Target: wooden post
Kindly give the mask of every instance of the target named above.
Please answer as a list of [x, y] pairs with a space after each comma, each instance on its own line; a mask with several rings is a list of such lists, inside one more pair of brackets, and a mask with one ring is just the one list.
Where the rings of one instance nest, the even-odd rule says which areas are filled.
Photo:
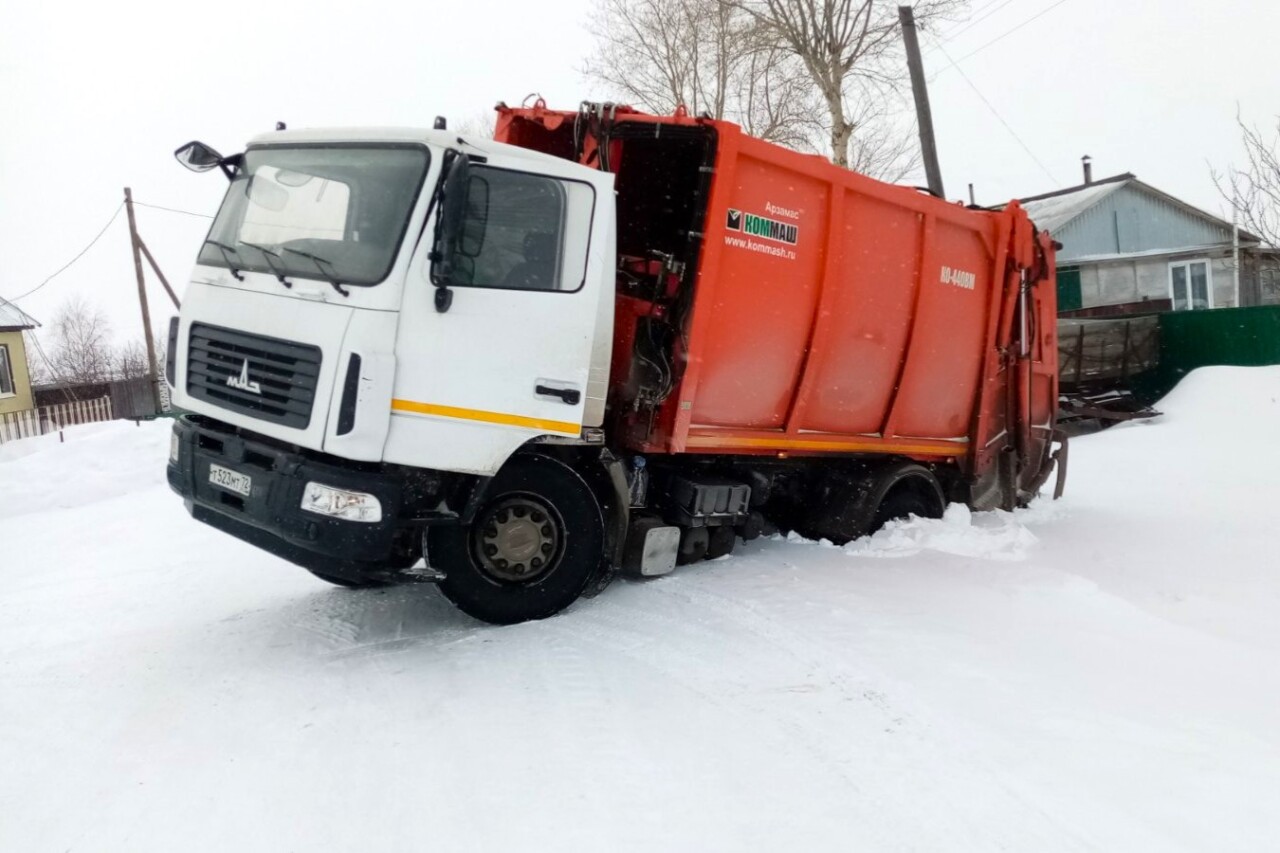
[[1082, 376], [1084, 355], [1085, 326], [1082, 324], [1079, 329], [1077, 344], [1076, 379], [1076, 385], [1080, 384]]
[[917, 115], [922, 154], [929, 190], [940, 199], [945, 197], [938, 159], [927, 89], [912, 7], [899, 5], [898, 10], [907, 57]]
[[176, 308], [180, 310], [180, 303], [174, 291], [151, 254], [145, 243], [137, 236], [138, 245], [145, 258], [155, 273]]
[[1131, 325], [1131, 321], [1125, 320], [1121, 363], [1121, 381], [1128, 381], [1128, 370], [1130, 351]]
[[140, 245], [136, 224], [131, 189], [126, 187], [124, 191], [128, 222], [143, 325], [148, 359], [148, 382], [153, 402], [153, 413], [159, 413], [161, 408], [158, 386], [158, 377], [154, 342], [146, 293]]

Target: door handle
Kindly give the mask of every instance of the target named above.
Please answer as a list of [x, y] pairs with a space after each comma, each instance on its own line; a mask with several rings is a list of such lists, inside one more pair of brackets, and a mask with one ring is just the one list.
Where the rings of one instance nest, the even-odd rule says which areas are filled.
[[536, 395], [557, 397], [566, 404], [571, 405], [577, 405], [581, 399], [581, 393], [578, 389], [560, 388], [554, 388], [541, 384], [537, 384], [534, 389]]

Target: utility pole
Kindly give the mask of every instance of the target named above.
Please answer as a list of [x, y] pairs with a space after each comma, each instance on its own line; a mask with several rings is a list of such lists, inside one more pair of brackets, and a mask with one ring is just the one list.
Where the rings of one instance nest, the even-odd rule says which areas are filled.
[[899, 6], [898, 10], [908, 62], [917, 116], [922, 153], [929, 191], [938, 197], [945, 198], [936, 145], [928, 96], [912, 6]]
[[155, 350], [148, 303], [145, 288], [145, 282], [142, 264], [142, 255], [141, 244], [136, 225], [131, 188], [125, 187], [124, 192], [127, 215], [144, 332], [148, 361], [148, 383], [153, 403], [153, 412], [160, 413], [161, 407]]

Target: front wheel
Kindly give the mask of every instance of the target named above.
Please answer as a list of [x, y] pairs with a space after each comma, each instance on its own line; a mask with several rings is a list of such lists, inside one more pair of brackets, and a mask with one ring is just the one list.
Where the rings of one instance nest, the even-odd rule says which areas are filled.
[[510, 624], [548, 617], [571, 605], [582, 593], [604, 561], [604, 523], [602, 510], [588, 483], [567, 465], [545, 456], [528, 455], [511, 460], [491, 482], [484, 502], [469, 525], [431, 527], [428, 531], [428, 562], [446, 575], [439, 583], [442, 592], [460, 609], [478, 619], [495, 624]]

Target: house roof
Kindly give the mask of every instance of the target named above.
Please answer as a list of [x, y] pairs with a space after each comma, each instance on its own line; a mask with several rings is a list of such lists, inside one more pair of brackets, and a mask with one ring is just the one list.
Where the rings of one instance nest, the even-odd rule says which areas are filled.
[[12, 303], [0, 296], [0, 330], [22, 330], [35, 328], [41, 326], [36, 320]]
[[[1058, 233], [1066, 225], [1113, 193], [1125, 187], [1132, 187], [1160, 199], [1193, 216], [1210, 222], [1229, 231], [1233, 227], [1231, 223], [1215, 215], [1189, 204], [1140, 180], [1133, 173], [1127, 172], [1088, 183], [1019, 199], [1021, 204], [1038, 228]], [[1261, 243], [1260, 238], [1241, 229], [1240, 240], [1247, 243]]]
[[1091, 183], [1020, 199], [1021, 204], [1038, 228], [1056, 232], [1074, 218], [1135, 178], [1130, 172]]

